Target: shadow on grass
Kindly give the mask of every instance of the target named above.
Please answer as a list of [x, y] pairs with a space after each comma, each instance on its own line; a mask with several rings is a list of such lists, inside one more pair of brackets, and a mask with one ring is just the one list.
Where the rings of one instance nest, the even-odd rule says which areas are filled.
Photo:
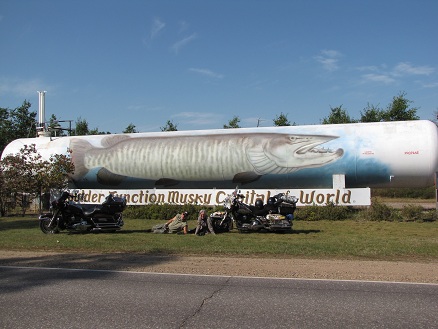
[[322, 231], [320, 230], [294, 230], [290, 233], [295, 234], [304, 234], [319, 233]]
[[[35, 228], [39, 226], [39, 220], [36, 218], [18, 218], [16, 219], [0, 218], [0, 231], [18, 229], [31, 229]], [[102, 231], [91, 232], [71, 231], [66, 230], [59, 233], [61, 234], [123, 234], [146, 233], [152, 233], [152, 229], [143, 229], [131, 230], [122, 228], [122, 229], [114, 232]], [[320, 230], [296, 230], [294, 229], [290, 232], [274, 232], [264, 231], [263, 234], [303, 234], [320, 233]], [[228, 234], [232, 232], [219, 232], [216, 234]], [[250, 234], [255, 232], [242, 232], [242, 234]], [[188, 232], [193, 233], [196, 231], [193, 229]]]
[[[275, 231], [273, 232], [265, 230], [263, 232], [263, 230], [256, 233], [269, 234], [306, 234], [319, 233], [322, 231], [320, 230], [294, 230], [296, 229], [289, 231]], [[255, 232], [241, 232], [241, 234], [250, 234]]]
[[39, 222], [38, 219], [17, 219], [13, 220], [4, 218], [0, 218], [0, 231], [6, 230], [19, 229], [31, 229], [39, 226]]
[[118, 234], [116, 235], [123, 234], [124, 234], [147, 233], [152, 231], [147, 229], [137, 230], [125, 230], [121, 229], [121, 230], [114, 231], [110, 230], [94, 231], [71, 231], [65, 230], [55, 234], [58, 235], [62, 234], [73, 235], [94, 234], [100, 234], [98, 235], [107, 234], [111, 234], [109, 235]]
[[[124, 234], [141, 233], [151, 233], [152, 231], [151, 229], [133, 230], [126, 230], [122, 228], [122, 229], [110, 234]], [[106, 233], [104, 232], [99, 232], [102, 233]]]
[[[33, 229], [39, 227], [39, 222], [38, 218], [11, 218], [5, 217], [0, 219], [0, 231], [19, 229]], [[70, 232], [66, 230], [61, 232], [62, 233], [70, 234], [83, 233], [114, 234], [114, 233], [119, 234], [125, 234], [147, 232], [151, 232], [151, 229], [137, 230], [125, 230], [123, 229], [118, 231], [113, 232], [103, 231], [90, 232], [72, 231]]]

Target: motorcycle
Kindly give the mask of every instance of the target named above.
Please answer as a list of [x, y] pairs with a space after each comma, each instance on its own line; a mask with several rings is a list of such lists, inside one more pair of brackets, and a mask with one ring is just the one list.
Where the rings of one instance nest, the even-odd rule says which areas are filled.
[[51, 194], [51, 212], [43, 214], [39, 216], [39, 225], [42, 232], [46, 234], [54, 234], [64, 230], [72, 232], [100, 232], [98, 231], [114, 232], [121, 229], [124, 224], [122, 214], [123, 211], [126, 207], [126, 198], [114, 197], [111, 193], [107, 196], [102, 204], [86, 207], [73, 200], [79, 196], [76, 194], [72, 194], [67, 191], [53, 191]]
[[244, 195], [239, 193], [237, 189], [225, 198], [223, 203], [225, 211], [221, 213], [217, 212], [212, 214], [212, 222], [215, 222], [218, 227], [231, 230], [233, 221], [240, 232], [264, 231], [277, 232], [288, 232], [292, 231], [292, 226], [293, 214], [296, 208], [297, 198], [284, 193], [280, 193], [269, 198], [266, 205], [261, 199], [257, 199], [254, 206], [249, 205], [243, 202]]

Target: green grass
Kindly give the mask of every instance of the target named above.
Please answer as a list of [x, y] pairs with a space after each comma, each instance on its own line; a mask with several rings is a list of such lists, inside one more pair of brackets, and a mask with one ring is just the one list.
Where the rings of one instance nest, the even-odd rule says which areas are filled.
[[[425, 261], [430, 260], [438, 260], [438, 222], [377, 222], [348, 220], [342, 221], [318, 221], [312, 222], [294, 221], [294, 234], [257, 233], [239, 233], [235, 230], [229, 233], [202, 236], [186, 235], [154, 234], [148, 231], [154, 225], [163, 221], [149, 220], [126, 219], [123, 230], [113, 233], [84, 234], [63, 232], [59, 234], [47, 235], [41, 232], [36, 218], [7, 217], [0, 219], [0, 250], [60, 251], [58, 252], [131, 253], [203, 255], [216, 255], [266, 257], [272, 256], [322, 258]], [[189, 228], [194, 228], [196, 221], [189, 221]]]

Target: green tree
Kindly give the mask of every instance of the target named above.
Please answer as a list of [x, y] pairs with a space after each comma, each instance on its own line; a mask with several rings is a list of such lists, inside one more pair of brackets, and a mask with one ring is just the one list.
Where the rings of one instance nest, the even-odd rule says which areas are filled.
[[287, 117], [287, 114], [283, 114], [281, 111], [280, 115], [279, 115], [273, 120], [274, 126], [292, 126], [296, 125], [295, 122], [291, 124]]
[[362, 111], [360, 112], [361, 114], [360, 122], [378, 122], [383, 121], [384, 113], [384, 111], [373, 105], [368, 104], [366, 108]]
[[75, 125], [75, 130], [74, 134], [77, 136], [81, 136], [88, 135], [89, 133], [89, 129], [87, 120], [83, 119], [80, 117], [76, 120]]
[[74, 133], [75, 136], [95, 135], [109, 134], [112, 134], [109, 132], [102, 132], [98, 130], [98, 128], [89, 129], [88, 121], [80, 117], [76, 120], [75, 125], [76, 127]]
[[36, 112], [29, 111], [31, 104], [25, 100], [21, 106], [16, 108], [12, 110], [8, 108], [0, 108], [0, 152], [3, 151], [7, 144], [16, 139], [22, 138], [35, 137], [36, 135]]
[[6, 108], [0, 108], [0, 153], [1, 153], [8, 143], [14, 139], [10, 136], [12, 135], [11, 122], [9, 118], [9, 110]]
[[30, 112], [29, 110], [31, 106], [30, 102], [25, 100], [21, 106], [16, 108], [11, 112], [10, 116], [11, 120], [11, 124], [13, 131], [13, 139], [32, 137], [36, 136], [36, 119], [37, 112]]
[[3, 217], [9, 208], [13, 208], [17, 203], [22, 209], [22, 214], [24, 214], [29, 202], [42, 194], [52, 188], [56, 188], [61, 189], [67, 187], [68, 178], [74, 171], [74, 166], [69, 155], [57, 155], [51, 156], [48, 160], [44, 160], [37, 151], [34, 144], [24, 146], [19, 153], [6, 155], [0, 162], [0, 212]]
[[346, 110], [342, 108], [342, 105], [334, 108], [331, 107], [330, 112], [331, 110], [330, 115], [322, 120], [322, 124], [335, 124], [352, 123], [357, 122], [357, 121], [351, 118]]
[[125, 129], [123, 132], [124, 133], [138, 133], [137, 129], [136, 131], [136, 126], [134, 124], [130, 123]]
[[393, 97], [392, 103], [389, 104], [386, 111], [384, 111], [383, 118], [384, 121], [401, 121], [418, 120], [419, 118], [416, 114], [418, 110], [417, 108], [409, 108], [410, 104], [414, 102], [409, 100], [405, 97], [407, 93], [403, 92], [400, 92], [399, 95]]
[[239, 116], [237, 116], [235, 115], [228, 123], [228, 125], [224, 124], [223, 127], [224, 129], [237, 128], [241, 128], [239, 124], [240, 120]]
[[167, 120], [166, 125], [164, 127], [160, 127], [161, 131], [175, 131], [179, 130], [177, 128], [177, 124], [174, 124], [171, 120]]
[[98, 128], [94, 128], [90, 130], [89, 131], [88, 135], [98, 135], [111, 134], [111, 133], [107, 131], [108, 132], [99, 131]]
[[64, 130], [60, 125], [56, 116], [57, 115], [52, 114], [49, 120], [48, 126], [48, 130], [49, 130], [52, 137], [61, 136], [65, 136], [67, 135]]

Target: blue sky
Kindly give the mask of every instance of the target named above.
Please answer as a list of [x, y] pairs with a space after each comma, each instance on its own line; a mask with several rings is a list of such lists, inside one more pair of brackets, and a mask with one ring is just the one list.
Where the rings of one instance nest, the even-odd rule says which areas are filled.
[[170, 119], [181, 130], [222, 128], [235, 114], [241, 118], [241, 127], [272, 126], [274, 118], [281, 113], [287, 114], [289, 120], [300, 125], [316, 124], [329, 115], [331, 107], [341, 106], [355, 119], [368, 103], [385, 109], [395, 96], [404, 91], [421, 119], [433, 119], [438, 107], [438, 1], [432, 0], [274, 0], [270, 1], [248, 0], [221, 1], [205, 0], [166, 1], [128, 0], [0, 0], [0, 107], [14, 108], [20, 106], [25, 99], [31, 102], [33, 111], [38, 111], [38, 90], [46, 91], [46, 120], [54, 113], [60, 120], [86, 119], [90, 127], [119, 134], [132, 122], [140, 132], [159, 131]]

